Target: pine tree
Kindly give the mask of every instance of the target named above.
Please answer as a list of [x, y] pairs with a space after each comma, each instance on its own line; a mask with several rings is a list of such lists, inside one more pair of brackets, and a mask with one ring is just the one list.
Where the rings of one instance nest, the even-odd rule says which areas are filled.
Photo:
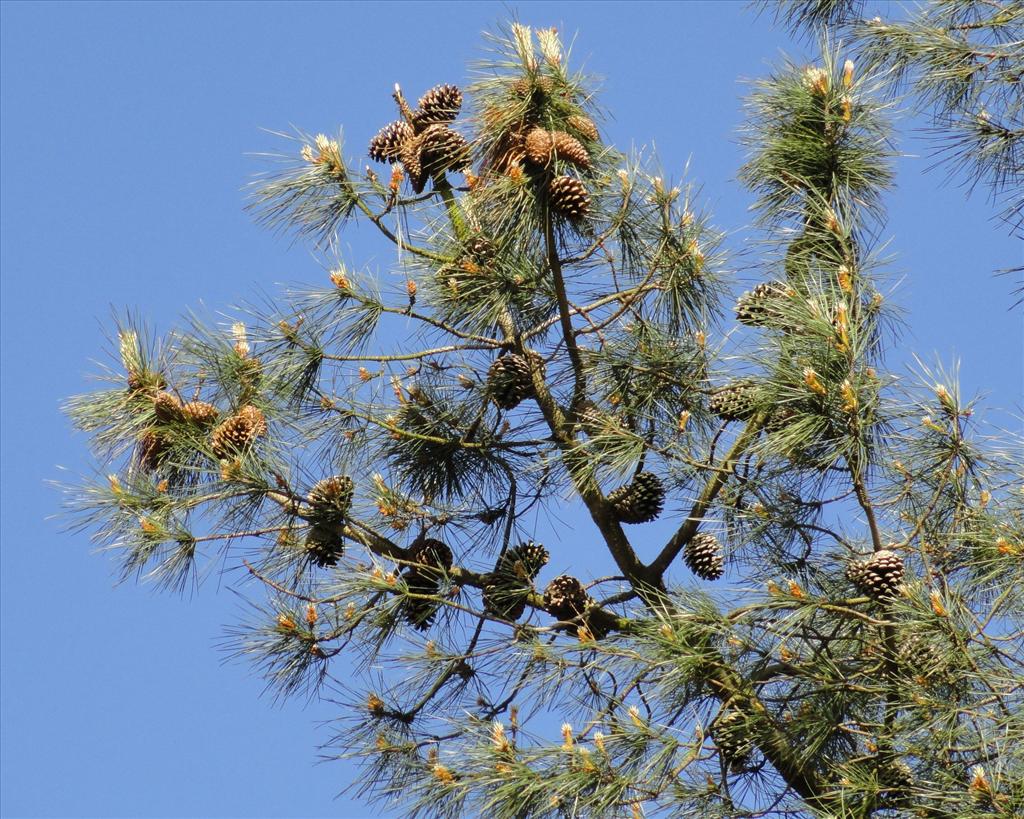
[[[323, 284], [287, 297], [279, 311], [247, 314], [228, 330], [196, 324], [159, 342], [132, 320], [117, 327], [118, 357], [109, 389], [72, 398], [66, 409], [94, 443], [104, 479], [69, 489], [78, 522], [120, 553], [122, 571], [180, 589], [208, 560], [246, 566], [253, 618], [232, 628], [228, 640], [282, 695], [323, 692], [327, 682], [350, 692], [331, 745], [366, 764], [358, 792], [422, 816], [873, 816], [1010, 817], [1024, 810], [1021, 623], [1024, 610], [1024, 471], [1018, 443], [986, 436], [974, 402], [961, 398], [954, 374], [936, 369], [900, 379], [882, 366], [894, 319], [876, 280], [891, 148], [884, 79], [827, 50], [820, 66], [784, 65], [754, 88], [744, 138], [750, 156], [739, 177], [757, 196], [760, 289], [735, 320], [732, 282], [717, 233], [691, 193], [603, 142], [589, 78], [571, 70], [556, 32], [513, 24], [490, 43], [496, 54], [466, 91], [445, 82], [425, 91], [415, 109], [395, 86], [396, 114], [365, 150], [378, 165], [362, 172], [331, 137], [306, 138], [283, 172], [254, 185], [253, 210], [267, 225], [308, 237], [328, 253], [347, 222], [362, 219], [394, 245], [404, 287], [383, 293], [377, 280], [338, 261]], [[593, 524], [536, 545], [528, 528], [538, 508], [558, 510], [570, 497]], [[598, 552], [614, 562], [615, 577], [594, 576]], [[590, 555], [572, 566], [568, 546], [584, 538]]]

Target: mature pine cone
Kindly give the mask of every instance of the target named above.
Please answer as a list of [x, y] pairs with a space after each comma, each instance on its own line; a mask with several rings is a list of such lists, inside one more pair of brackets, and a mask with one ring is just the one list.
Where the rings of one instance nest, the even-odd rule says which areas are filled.
[[420, 193], [424, 190], [428, 175], [424, 169], [421, 154], [422, 141], [417, 137], [405, 141], [399, 148], [399, 157], [411, 186], [415, 193]]
[[[413, 564], [406, 569], [403, 576], [410, 593], [418, 595], [435, 596], [440, 592], [439, 585], [444, 573], [452, 567], [453, 556], [449, 547], [440, 540], [421, 537], [410, 546], [410, 560]], [[405, 601], [403, 614], [407, 622], [417, 629], [423, 631], [427, 630], [432, 623], [440, 604], [432, 600], [411, 598]]]
[[543, 596], [545, 610], [558, 620], [563, 621], [571, 620], [583, 614], [589, 606], [590, 599], [581, 582], [574, 577], [567, 575], [561, 575], [552, 580], [546, 588]]
[[445, 124], [453, 122], [459, 114], [463, 99], [462, 91], [456, 86], [449, 84], [441, 84], [430, 89], [419, 99], [417, 109], [413, 115], [413, 124], [417, 131], [421, 130], [432, 124]]
[[354, 488], [354, 483], [350, 477], [342, 475], [336, 475], [321, 480], [312, 487], [307, 497], [315, 519], [322, 522], [339, 523], [347, 517], [351, 505]]
[[724, 564], [721, 544], [715, 536], [709, 533], [696, 533], [686, 545], [684, 552], [684, 559], [687, 565], [693, 573], [705, 580], [715, 580], [722, 576], [724, 569]]
[[907, 763], [898, 759], [879, 760], [877, 771], [878, 782], [887, 790], [900, 791], [905, 791], [913, 787], [915, 783], [913, 771]]
[[894, 552], [887, 549], [876, 551], [866, 559], [853, 562], [847, 567], [846, 576], [852, 582], [864, 593], [877, 598], [882, 598], [893, 595], [903, 581], [905, 571], [902, 559]]
[[137, 441], [135, 454], [139, 464], [145, 471], [154, 471], [162, 465], [170, 449], [170, 441], [166, 436], [155, 430], [146, 430]]
[[554, 212], [572, 221], [580, 220], [589, 213], [589, 194], [581, 181], [572, 176], [557, 176], [550, 181], [547, 192], [549, 205]]
[[499, 559], [494, 569], [488, 576], [483, 589], [483, 603], [485, 611], [507, 620], [514, 621], [521, 617], [525, 609], [527, 596], [532, 589], [532, 583], [549, 559], [548, 551], [542, 545], [528, 541], [510, 550]]
[[344, 551], [344, 542], [336, 527], [326, 524], [312, 526], [305, 539], [305, 547], [310, 560], [321, 568], [336, 566]]
[[739, 297], [735, 309], [738, 322], [750, 326], [760, 326], [780, 329], [786, 323], [785, 302], [790, 298], [787, 286], [780, 281], [768, 281], [759, 284]]
[[414, 565], [409, 568], [416, 571], [437, 570], [449, 571], [453, 564], [453, 554], [450, 548], [443, 542], [437, 539], [420, 537], [410, 546], [409, 560]]
[[444, 125], [438, 124], [427, 127], [418, 139], [420, 140], [420, 160], [425, 174], [432, 177], [450, 170], [459, 171], [465, 170], [470, 164], [470, 149], [465, 137]]
[[215, 423], [220, 413], [213, 404], [206, 402], [197, 400], [183, 404], [181, 408], [181, 415], [183, 420], [187, 423], [202, 427], [210, 426]]
[[570, 130], [574, 131], [585, 139], [595, 142], [599, 140], [599, 132], [594, 122], [589, 118], [583, 115], [572, 115], [568, 119], [566, 123]]
[[172, 393], [167, 391], [159, 391], [153, 397], [154, 413], [157, 420], [162, 423], [169, 423], [175, 421], [180, 420], [182, 416], [182, 403], [178, 397]]
[[898, 641], [898, 646], [896, 650], [896, 661], [907, 677], [927, 679], [940, 674], [944, 671], [948, 664], [940, 651], [931, 643], [918, 634], [909, 634], [901, 637]]
[[716, 390], [711, 395], [708, 407], [712, 413], [727, 421], [745, 421], [752, 417], [757, 410], [758, 396], [758, 390], [757, 385], [749, 381], [737, 381]]
[[740, 711], [730, 710], [724, 714], [720, 714], [711, 730], [711, 736], [721, 755], [733, 771], [743, 770], [753, 750], [753, 743], [747, 718]]
[[217, 459], [226, 459], [243, 451], [253, 444], [256, 439], [265, 435], [268, 430], [264, 415], [256, 406], [245, 405], [236, 413], [215, 427], [211, 435], [211, 446]]
[[402, 146], [414, 136], [413, 128], [405, 120], [399, 120], [390, 123], [382, 128], [371, 140], [368, 151], [370, 158], [378, 162], [394, 163], [399, 161]]
[[607, 498], [620, 522], [634, 524], [649, 522], [658, 517], [662, 510], [665, 496], [664, 486], [659, 478], [653, 473], [642, 471], [636, 475], [631, 482], [616, 489], [609, 493]]
[[493, 242], [489, 238], [479, 235], [470, 239], [465, 245], [465, 251], [473, 260], [479, 264], [485, 265], [494, 259], [497, 250]]
[[526, 157], [532, 164], [543, 167], [547, 167], [553, 158], [569, 162], [581, 168], [588, 168], [590, 164], [589, 155], [583, 145], [574, 137], [563, 131], [549, 131], [539, 127], [534, 127], [526, 135], [524, 145]]
[[547, 368], [542, 357], [535, 353], [530, 353], [528, 357], [515, 354], [507, 354], [496, 359], [489, 368], [486, 387], [489, 395], [500, 409], [510, 410], [526, 399], [534, 397], [535, 393], [532, 378], [532, 369], [538, 369], [543, 379]]

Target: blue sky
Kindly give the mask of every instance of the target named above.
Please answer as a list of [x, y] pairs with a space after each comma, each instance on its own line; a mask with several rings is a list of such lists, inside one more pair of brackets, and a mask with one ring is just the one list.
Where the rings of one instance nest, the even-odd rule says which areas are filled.
[[[687, 160], [732, 248], [744, 245], [750, 198], [733, 179], [743, 156], [735, 135], [742, 120], [740, 79], [761, 76], [781, 52], [807, 53], [741, 3], [307, 4], [3, 3], [2, 12], [2, 257], [2, 578], [2, 736], [0, 750], [0, 814], [13, 816], [372, 816], [375, 811], [336, 796], [357, 772], [342, 763], [317, 764], [318, 723], [334, 716], [331, 706], [293, 702], [275, 707], [245, 665], [225, 664], [214, 646], [240, 602], [213, 577], [191, 598], [182, 599], [130, 584], [116, 586], [112, 565], [84, 536], [68, 535], [53, 518], [61, 498], [45, 481], [90, 471], [84, 443], [57, 411], [63, 397], [89, 388], [90, 359], [101, 356], [111, 306], [133, 308], [164, 330], [188, 307], [214, 312], [279, 284], [321, 277], [323, 270], [307, 249], [265, 233], [243, 211], [245, 182], [263, 167], [248, 153], [279, 149], [281, 143], [260, 128], [333, 132], [343, 124], [351, 154], [362, 149], [379, 124], [392, 118], [390, 86], [400, 80], [413, 97], [437, 82], [459, 82], [482, 46], [479, 33], [515, 9], [523, 22], [578, 33], [573, 57], [604, 78], [602, 102], [614, 115], [605, 136], [620, 147], [655, 142], [665, 171], [677, 175]], [[1022, 247], [992, 220], [992, 209], [980, 194], [971, 200], [945, 171], [924, 173], [931, 163], [909, 120], [902, 122], [897, 189], [888, 199], [895, 299], [906, 311], [909, 329], [891, 362], [905, 362], [913, 349], [927, 360], [960, 358], [965, 393], [986, 392], [1000, 422], [1017, 430], [1022, 388], [1022, 312], [1009, 310], [1013, 282], [989, 272], [1022, 261]], [[364, 227], [344, 236], [345, 256], [357, 260], [373, 246]]]

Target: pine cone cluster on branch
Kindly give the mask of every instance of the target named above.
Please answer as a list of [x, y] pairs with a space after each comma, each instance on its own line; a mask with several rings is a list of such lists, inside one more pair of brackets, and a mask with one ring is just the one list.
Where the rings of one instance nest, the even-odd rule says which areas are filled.
[[465, 137], [449, 127], [461, 110], [462, 92], [456, 85], [442, 84], [430, 89], [420, 98], [416, 111], [410, 110], [396, 86], [395, 96], [404, 118], [385, 125], [372, 139], [367, 152], [374, 161], [392, 163], [401, 162], [411, 186], [416, 194], [424, 190], [427, 180], [450, 171], [463, 171], [470, 165], [470, 149]]

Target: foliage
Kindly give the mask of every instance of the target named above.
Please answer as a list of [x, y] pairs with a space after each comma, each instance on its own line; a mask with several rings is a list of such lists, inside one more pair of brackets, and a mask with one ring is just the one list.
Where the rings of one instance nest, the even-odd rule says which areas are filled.
[[[310, 238], [327, 253], [347, 220], [366, 220], [397, 250], [397, 288], [335, 261], [323, 285], [289, 295], [281, 309], [252, 310], [225, 329], [191, 322], [159, 342], [131, 316], [120, 322], [108, 389], [70, 399], [66, 411], [93, 442], [105, 477], [68, 490], [76, 521], [118, 554], [123, 572], [180, 588], [218, 562], [245, 566], [251, 617], [227, 632], [227, 650], [251, 660], [276, 695], [339, 696], [345, 700], [329, 748], [365, 762], [359, 793], [399, 804], [409, 816], [874, 816], [1011, 817], [1024, 808], [1021, 702], [1024, 510], [1020, 444], [987, 434], [950, 373], [925, 369], [909, 380], [883, 369], [893, 318], [874, 278], [892, 153], [880, 77], [829, 50], [817, 68], [785, 64], [753, 90], [744, 138], [750, 154], [740, 178], [758, 196], [760, 274], [774, 283], [742, 298], [737, 327], [722, 307], [732, 285], [716, 232], [692, 194], [603, 142], [587, 77], [574, 73], [555, 33], [515, 24], [497, 34], [468, 94], [469, 117], [456, 120], [462, 92], [438, 85], [414, 109], [396, 87], [399, 121], [381, 131], [370, 149], [391, 171], [359, 173], [334, 139], [298, 137], [297, 155], [253, 187], [253, 211], [270, 226]], [[598, 577], [599, 555], [546, 587], [538, 572], [562, 573], [578, 533], [565, 531], [546, 550], [526, 544], [535, 515], [556, 513], [571, 501], [594, 523], [585, 534], [616, 572]], [[865, 583], [862, 565], [885, 575], [887, 594]]]

